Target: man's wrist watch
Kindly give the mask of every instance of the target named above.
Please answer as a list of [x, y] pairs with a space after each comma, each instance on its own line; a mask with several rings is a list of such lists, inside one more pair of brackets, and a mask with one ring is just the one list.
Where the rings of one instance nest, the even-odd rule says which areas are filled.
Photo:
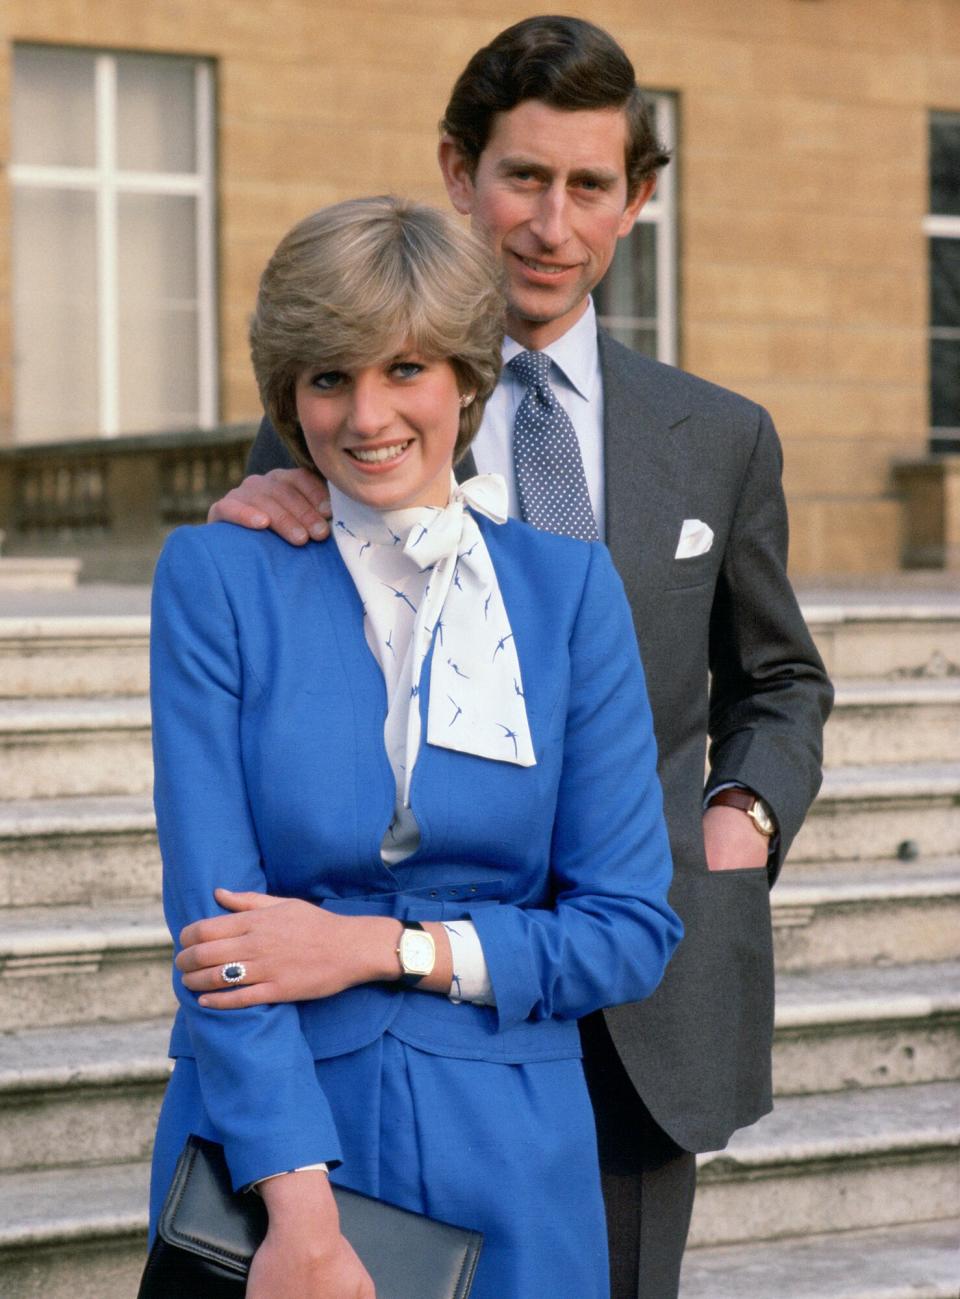
[[746, 788], [726, 788], [711, 796], [709, 805], [731, 806], [745, 812], [752, 820], [756, 829], [766, 838], [772, 838], [777, 828], [768, 804], [761, 798]]
[[402, 971], [399, 981], [401, 986], [414, 987], [425, 977], [432, 973], [436, 960], [436, 952], [434, 940], [431, 934], [427, 932], [419, 922], [411, 921], [403, 921], [403, 929], [396, 951]]

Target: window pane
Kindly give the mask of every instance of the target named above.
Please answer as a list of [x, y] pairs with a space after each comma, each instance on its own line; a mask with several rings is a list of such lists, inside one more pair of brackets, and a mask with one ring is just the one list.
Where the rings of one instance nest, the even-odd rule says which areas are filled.
[[606, 317], [655, 319], [657, 310], [656, 295], [656, 227], [651, 223], [642, 222], [636, 224], [628, 237], [618, 241], [616, 252], [608, 272], [595, 291], [595, 299], [598, 315]]
[[123, 432], [163, 430], [195, 426], [198, 421], [198, 315], [196, 261], [196, 201], [190, 196], [120, 195], [118, 231], [118, 273], [120, 320], [120, 426]]
[[932, 238], [930, 244], [930, 322], [933, 327], [960, 327], [960, 239]]
[[95, 198], [90, 194], [19, 187], [13, 193], [13, 248], [15, 433], [18, 440], [37, 441], [63, 440], [96, 434], [99, 428], [97, 359]]
[[933, 339], [930, 345], [931, 393], [931, 423], [934, 428], [960, 429], [960, 339], [948, 341]]
[[96, 153], [95, 112], [95, 56], [89, 52], [21, 46], [16, 48], [14, 56], [12, 158], [15, 163], [56, 166], [94, 166]]
[[930, 210], [933, 215], [960, 215], [960, 114], [933, 114], [930, 123]]
[[608, 323], [606, 326], [607, 332], [624, 345], [652, 359], [658, 359], [658, 340], [655, 326], [648, 326]]
[[118, 165], [123, 170], [180, 173], [193, 173], [196, 168], [195, 135], [195, 64], [174, 58], [124, 55], [117, 58], [118, 86]]

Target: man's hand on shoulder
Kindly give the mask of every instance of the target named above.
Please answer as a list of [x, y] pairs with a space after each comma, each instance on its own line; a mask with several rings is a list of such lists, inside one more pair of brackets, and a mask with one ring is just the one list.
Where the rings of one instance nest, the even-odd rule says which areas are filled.
[[722, 871], [766, 867], [768, 858], [770, 840], [757, 829], [748, 815], [735, 807], [711, 805], [703, 813], [703, 831], [707, 864], [711, 871]]
[[251, 475], [210, 507], [207, 522], [223, 521], [256, 530], [271, 529], [292, 545], [303, 545], [310, 539], [321, 541], [329, 537], [330, 502], [326, 481], [305, 468], [274, 469], [264, 475]]

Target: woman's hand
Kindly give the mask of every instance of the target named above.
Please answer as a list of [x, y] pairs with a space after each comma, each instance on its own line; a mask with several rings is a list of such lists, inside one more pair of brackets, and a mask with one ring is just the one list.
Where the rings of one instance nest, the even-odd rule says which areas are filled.
[[[216, 889], [216, 901], [234, 913], [193, 922], [180, 935], [182, 949], [175, 962], [188, 989], [202, 994], [199, 1004], [220, 1009], [329, 997], [355, 984], [399, 978], [400, 971], [396, 950], [401, 929], [400, 922], [389, 917], [340, 915], [306, 901]], [[246, 968], [242, 985], [226, 988], [221, 973], [224, 964], [239, 962]]]
[[261, 1191], [268, 1210], [268, 1231], [251, 1264], [246, 1293], [249, 1299], [376, 1299], [373, 1282], [349, 1243], [341, 1234], [336, 1206], [326, 1173], [319, 1171], [302, 1171], [274, 1178], [262, 1184]]

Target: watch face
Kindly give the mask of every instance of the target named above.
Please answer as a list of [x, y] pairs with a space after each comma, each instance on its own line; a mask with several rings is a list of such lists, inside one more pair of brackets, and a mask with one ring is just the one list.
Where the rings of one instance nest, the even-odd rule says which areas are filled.
[[754, 803], [750, 813], [760, 831], [766, 835], [772, 836], [775, 830], [774, 824], [766, 806], [761, 799], [757, 799]]
[[400, 959], [405, 973], [424, 976], [432, 972], [435, 962], [435, 950], [433, 940], [429, 934], [416, 930], [405, 930], [399, 944]]

